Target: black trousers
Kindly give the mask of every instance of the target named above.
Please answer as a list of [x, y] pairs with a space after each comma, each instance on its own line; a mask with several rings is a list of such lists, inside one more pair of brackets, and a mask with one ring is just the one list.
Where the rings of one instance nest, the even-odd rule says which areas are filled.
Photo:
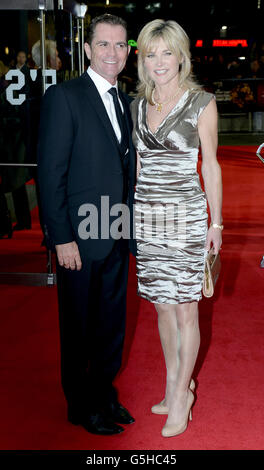
[[112, 383], [121, 366], [122, 354], [125, 332], [126, 298], [129, 254], [127, 240], [117, 240], [110, 254], [104, 260], [88, 260], [82, 259], [82, 269], [78, 271], [71, 271], [57, 265], [57, 280], [59, 307], [61, 351], [61, 377], [63, 390], [69, 407], [77, 411], [95, 412], [117, 399], [117, 393]]

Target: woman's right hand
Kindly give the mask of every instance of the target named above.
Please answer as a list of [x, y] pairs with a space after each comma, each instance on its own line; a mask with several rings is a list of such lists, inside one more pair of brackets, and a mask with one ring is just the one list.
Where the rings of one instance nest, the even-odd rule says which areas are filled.
[[220, 251], [222, 243], [222, 230], [219, 228], [215, 228], [211, 226], [210, 226], [207, 233], [206, 245], [205, 247], [207, 251], [209, 251], [212, 244], [213, 249], [213, 253], [216, 254]]

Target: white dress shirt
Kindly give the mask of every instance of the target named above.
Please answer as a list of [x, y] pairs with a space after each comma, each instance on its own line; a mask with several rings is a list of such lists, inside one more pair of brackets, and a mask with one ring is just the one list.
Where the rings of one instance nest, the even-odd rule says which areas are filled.
[[[118, 93], [117, 81], [113, 86], [109, 82], [96, 72], [89, 66], [87, 72], [94, 83], [101, 97], [114, 130], [116, 135], [119, 142], [121, 141], [121, 134], [119, 125], [117, 119], [112, 95], [108, 92], [112, 87], [116, 87]], [[123, 111], [122, 101], [118, 98], [122, 111]]]

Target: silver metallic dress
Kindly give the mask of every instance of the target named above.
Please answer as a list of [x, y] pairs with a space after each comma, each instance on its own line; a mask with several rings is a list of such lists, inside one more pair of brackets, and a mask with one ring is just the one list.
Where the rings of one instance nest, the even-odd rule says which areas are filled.
[[207, 203], [205, 195], [201, 188], [197, 167], [198, 152], [199, 148], [198, 119], [203, 110], [214, 96], [204, 91], [195, 91], [187, 90], [167, 116], [160, 124], [155, 132], [150, 131], [147, 121], [147, 102], [145, 98], [136, 98], [131, 105], [132, 115], [134, 124], [133, 141], [140, 156], [141, 168], [136, 187], [135, 202], [135, 219], [137, 246], [138, 295], [154, 303], [162, 303], [175, 304], [200, 300], [206, 252], [205, 245], [207, 230]]

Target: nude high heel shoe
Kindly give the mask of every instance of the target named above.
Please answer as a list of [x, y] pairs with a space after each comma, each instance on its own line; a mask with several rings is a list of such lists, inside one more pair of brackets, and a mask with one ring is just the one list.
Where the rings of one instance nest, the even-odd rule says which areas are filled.
[[[165, 399], [163, 399], [160, 403], [155, 405], [151, 408], [151, 412], [154, 414], [165, 415], [163, 414], [168, 414], [169, 410], [167, 406], [164, 403]], [[195, 383], [193, 379], [191, 379], [190, 385], [189, 387], [192, 392], [194, 392], [195, 388]]]
[[192, 420], [192, 413], [191, 409], [193, 405], [194, 400], [194, 396], [193, 393], [189, 388], [188, 392], [189, 392], [187, 401], [186, 416], [183, 422], [179, 424], [176, 425], [172, 424], [166, 424], [163, 428], [161, 433], [163, 437], [171, 437], [176, 436], [182, 433], [187, 429], [188, 423], [188, 422]]

